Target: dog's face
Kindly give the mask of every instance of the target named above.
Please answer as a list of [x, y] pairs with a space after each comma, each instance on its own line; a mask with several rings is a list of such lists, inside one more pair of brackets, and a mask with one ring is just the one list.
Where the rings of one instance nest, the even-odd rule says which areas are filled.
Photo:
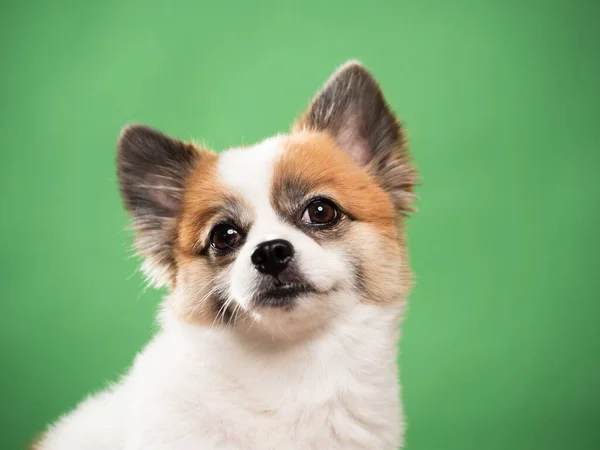
[[358, 302], [387, 303], [401, 301], [410, 285], [410, 272], [406, 261], [402, 225], [403, 214], [409, 210], [415, 176], [399, 124], [388, 107], [376, 82], [362, 66], [351, 62], [334, 74], [289, 135], [277, 136], [250, 147], [230, 149], [220, 154], [172, 139], [144, 126], [127, 127], [120, 137], [118, 163], [122, 194], [138, 231], [138, 248], [145, 258], [144, 268], [154, 282], [171, 286], [168, 305], [181, 320], [209, 325], [224, 324], [253, 333], [292, 338], [323, 326]]

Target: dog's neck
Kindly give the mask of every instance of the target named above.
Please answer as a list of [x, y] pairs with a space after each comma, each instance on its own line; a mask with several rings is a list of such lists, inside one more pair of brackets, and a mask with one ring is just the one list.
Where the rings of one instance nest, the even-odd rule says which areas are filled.
[[163, 332], [174, 341], [172, 347], [184, 353], [191, 371], [201, 370], [217, 383], [226, 382], [268, 407], [276, 407], [285, 395], [294, 395], [294, 401], [314, 402], [320, 397], [328, 397], [341, 390], [358, 390], [367, 389], [371, 391], [393, 390], [397, 383], [397, 351], [403, 302], [383, 305], [356, 304], [348, 311], [338, 317], [324, 330], [302, 341], [290, 343], [282, 339], [258, 342], [251, 339], [245, 340], [241, 334], [226, 328], [213, 328], [179, 322], [166, 313], [163, 322]]

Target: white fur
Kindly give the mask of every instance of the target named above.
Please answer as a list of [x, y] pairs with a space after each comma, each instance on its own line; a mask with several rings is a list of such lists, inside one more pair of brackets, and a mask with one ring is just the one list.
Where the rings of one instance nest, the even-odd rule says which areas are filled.
[[179, 295], [185, 295], [185, 289], [176, 289], [167, 300], [161, 318], [161, 330], [138, 356], [132, 369], [116, 386], [87, 400], [49, 430], [41, 446], [42, 450], [92, 450], [309, 449], [346, 449], [393, 450], [401, 445], [403, 424], [396, 364], [399, 321], [403, 302], [397, 301], [386, 304], [364, 304], [349, 283], [349, 267], [340, 248], [322, 246], [277, 217], [269, 202], [269, 189], [274, 163], [281, 152], [281, 141], [275, 137], [252, 149], [232, 150], [220, 156], [219, 171], [222, 181], [243, 196], [252, 206], [256, 220], [230, 272], [231, 297], [246, 309], [251, 307], [249, 300], [256, 274], [250, 262], [251, 250], [264, 239], [285, 238], [293, 242], [302, 271], [321, 291], [337, 288], [318, 300], [323, 306], [315, 312], [314, 298], [303, 299], [306, 312], [318, 317], [320, 310], [333, 312], [320, 314], [328, 319], [303, 340], [284, 339], [296, 323], [306, 319], [302, 314], [279, 312], [272, 317], [263, 311], [252, 310], [251, 315], [256, 321], [273, 323], [282, 328], [283, 338], [270, 341], [252, 339], [239, 328], [212, 328], [182, 322], [172, 314], [168, 304]]

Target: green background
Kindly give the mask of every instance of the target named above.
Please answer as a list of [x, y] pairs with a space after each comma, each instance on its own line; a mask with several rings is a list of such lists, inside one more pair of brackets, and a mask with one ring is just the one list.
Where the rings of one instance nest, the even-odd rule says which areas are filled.
[[86, 394], [120, 375], [154, 330], [153, 313], [162, 293], [144, 289], [117, 190], [113, 150], [120, 127], [131, 121], [145, 122], [181, 138], [198, 137], [216, 149], [255, 141], [285, 129], [336, 66], [349, 58], [360, 58], [380, 80], [391, 104], [405, 121], [422, 175], [420, 210], [409, 222], [410, 248], [418, 283], [413, 293], [400, 356], [408, 421], [409, 450], [600, 449], [600, 295], [598, 222], [600, 218], [600, 2], [592, 0], [479, 1], [299, 2], [155, 2], [126, 0], [53, 2], [13, 1], [1, 2], [0, 31], [1, 230], [0, 235], [0, 449], [17, 449]]

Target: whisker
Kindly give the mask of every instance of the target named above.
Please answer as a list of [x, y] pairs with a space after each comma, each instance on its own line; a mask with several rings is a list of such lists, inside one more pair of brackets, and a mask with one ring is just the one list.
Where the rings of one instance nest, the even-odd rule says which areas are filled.
[[178, 192], [182, 192], [182, 189], [178, 187], [173, 186], [157, 185], [152, 185], [138, 184], [134, 187], [149, 189], [156, 189], [170, 191]]

